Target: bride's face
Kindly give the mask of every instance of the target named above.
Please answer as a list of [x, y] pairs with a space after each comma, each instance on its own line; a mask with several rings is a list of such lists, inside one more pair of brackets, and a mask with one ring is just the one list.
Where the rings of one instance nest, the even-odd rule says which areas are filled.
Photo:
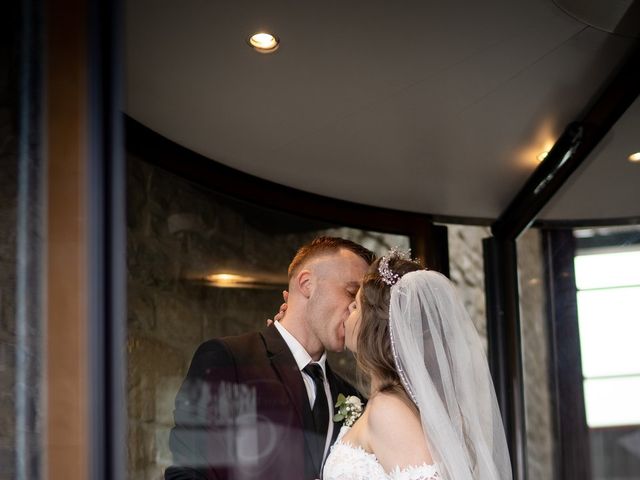
[[362, 288], [360, 288], [357, 293], [355, 300], [349, 305], [349, 315], [345, 323], [345, 347], [353, 352], [357, 352], [357, 339], [360, 327], [361, 317], [361, 296]]

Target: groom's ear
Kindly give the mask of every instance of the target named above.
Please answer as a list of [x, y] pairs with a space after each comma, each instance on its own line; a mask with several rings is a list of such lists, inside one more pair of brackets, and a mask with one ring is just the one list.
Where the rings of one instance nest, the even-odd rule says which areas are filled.
[[311, 295], [313, 287], [313, 277], [312, 273], [308, 270], [302, 270], [296, 275], [295, 279], [298, 289], [304, 297], [308, 299]]

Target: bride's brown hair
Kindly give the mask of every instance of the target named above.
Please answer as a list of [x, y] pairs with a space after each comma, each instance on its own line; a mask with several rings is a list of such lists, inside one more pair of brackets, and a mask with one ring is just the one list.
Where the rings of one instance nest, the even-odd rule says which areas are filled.
[[[368, 378], [375, 377], [380, 380], [380, 387], [378, 391], [397, 392], [408, 401], [409, 399], [397, 372], [393, 356], [389, 331], [389, 316], [390, 286], [384, 282], [378, 271], [379, 264], [381, 259], [377, 259], [370, 267], [363, 280], [360, 296], [362, 310], [357, 341], [356, 361], [359, 368]], [[401, 277], [407, 273], [425, 268], [418, 263], [391, 256], [388, 264], [391, 271]]]

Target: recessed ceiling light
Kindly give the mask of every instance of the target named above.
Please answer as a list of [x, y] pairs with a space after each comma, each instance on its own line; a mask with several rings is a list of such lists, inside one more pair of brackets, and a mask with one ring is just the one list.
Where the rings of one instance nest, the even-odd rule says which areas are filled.
[[637, 152], [630, 155], [629, 155], [628, 159], [630, 162], [639, 163], [640, 163], [640, 152]]
[[279, 45], [279, 39], [274, 35], [264, 32], [260, 32], [253, 35], [249, 38], [248, 43], [257, 51], [261, 53], [269, 53], [273, 52], [278, 49]]
[[538, 161], [542, 162], [547, 156], [549, 152], [550, 151], [544, 151], [537, 155], [537, 157]]

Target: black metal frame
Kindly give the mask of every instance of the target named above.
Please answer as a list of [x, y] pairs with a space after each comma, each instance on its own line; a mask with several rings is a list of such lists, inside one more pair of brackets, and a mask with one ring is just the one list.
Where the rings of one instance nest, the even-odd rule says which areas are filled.
[[483, 240], [485, 278], [488, 351], [488, 358], [509, 448], [514, 479], [526, 479], [526, 442], [524, 392], [518, 282], [517, 252], [515, 239], [494, 237]]
[[[640, 43], [625, 60], [620, 68], [578, 121], [571, 123], [543, 161], [534, 172], [504, 212], [491, 227], [493, 237], [484, 240], [487, 313], [489, 352], [489, 361], [504, 422], [515, 479], [522, 480], [527, 478], [524, 389], [522, 365], [522, 352], [519, 307], [516, 240], [534, 221], [537, 215], [572, 174], [582, 163], [629, 106], [634, 102], [640, 92]], [[582, 478], [571, 473], [567, 478]]]
[[576, 478], [591, 479], [591, 474], [590, 453], [589, 433], [586, 421], [583, 387], [583, 380], [578, 323], [577, 300], [574, 265], [576, 242], [571, 228], [564, 230], [543, 230], [542, 235], [546, 269], [545, 274], [545, 282], [547, 294], [547, 316], [549, 325], [550, 345], [550, 386], [552, 393], [555, 441], [558, 446], [556, 454], [555, 469], [557, 478]]
[[89, 367], [91, 386], [89, 397], [91, 411], [90, 422], [90, 478], [97, 480], [125, 479], [126, 473], [126, 263], [125, 166], [122, 110], [123, 22], [122, 2], [118, 0], [88, 0], [87, 44], [89, 93], [87, 114], [89, 126], [88, 142], [87, 183], [90, 187], [88, 193], [88, 251], [89, 311], [88, 321]]

